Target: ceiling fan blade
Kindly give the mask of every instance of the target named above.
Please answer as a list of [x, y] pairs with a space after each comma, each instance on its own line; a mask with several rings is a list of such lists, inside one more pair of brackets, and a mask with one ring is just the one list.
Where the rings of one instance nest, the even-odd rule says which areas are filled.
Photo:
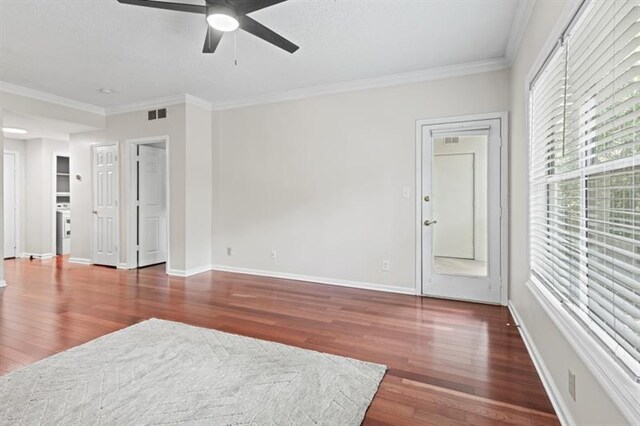
[[288, 0], [231, 0], [232, 5], [242, 14], [246, 14], [262, 9], [281, 3]]
[[238, 19], [240, 24], [240, 28], [288, 52], [293, 53], [300, 48], [296, 45], [258, 22], [247, 16], [239, 16]]
[[190, 4], [174, 3], [161, 1], [145, 0], [117, 0], [119, 3], [132, 5], [148, 7], [162, 9], [176, 11], [188, 12], [193, 13], [206, 14], [207, 10], [206, 6], [196, 5]]
[[219, 31], [215, 30], [208, 25], [207, 32], [205, 42], [203, 49], [203, 53], [214, 53], [218, 45], [219, 44], [224, 33]]

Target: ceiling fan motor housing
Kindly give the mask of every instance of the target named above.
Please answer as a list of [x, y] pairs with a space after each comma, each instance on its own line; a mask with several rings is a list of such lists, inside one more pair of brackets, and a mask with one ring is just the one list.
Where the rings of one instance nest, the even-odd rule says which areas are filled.
[[228, 5], [221, 3], [207, 3], [207, 17], [216, 14], [225, 15], [233, 17], [234, 19], [238, 19], [238, 15], [234, 8]]

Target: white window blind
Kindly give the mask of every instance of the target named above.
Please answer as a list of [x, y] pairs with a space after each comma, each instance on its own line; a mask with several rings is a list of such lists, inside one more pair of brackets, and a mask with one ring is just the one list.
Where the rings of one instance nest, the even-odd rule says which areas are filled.
[[531, 269], [533, 277], [552, 291], [568, 309], [636, 380], [640, 382], [640, 0], [593, 0], [587, 3], [550, 56], [530, 90], [530, 243]]

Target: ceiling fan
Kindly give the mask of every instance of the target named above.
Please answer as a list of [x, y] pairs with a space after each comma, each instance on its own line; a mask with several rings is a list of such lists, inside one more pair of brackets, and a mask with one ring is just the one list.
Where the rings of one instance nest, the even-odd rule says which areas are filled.
[[204, 15], [209, 25], [207, 31], [203, 53], [214, 53], [225, 32], [234, 31], [239, 28], [272, 44], [290, 53], [296, 52], [300, 48], [293, 43], [246, 15], [288, 0], [205, 0], [207, 5], [199, 5], [147, 0], [118, 0], [118, 3], [200, 14]]

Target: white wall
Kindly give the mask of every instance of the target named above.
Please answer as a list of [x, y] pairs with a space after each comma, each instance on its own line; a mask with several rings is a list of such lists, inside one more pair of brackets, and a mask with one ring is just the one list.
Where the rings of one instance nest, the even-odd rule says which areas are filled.
[[25, 252], [26, 226], [26, 190], [25, 169], [26, 147], [26, 142], [22, 140], [6, 138], [4, 140], [4, 150], [18, 153], [17, 163], [18, 173], [16, 177], [16, 183], [17, 185], [16, 192], [18, 200], [19, 213], [18, 222], [19, 226], [17, 232], [17, 246], [16, 253], [19, 255]]
[[[412, 293], [415, 286], [415, 121], [421, 119], [509, 110], [509, 72], [504, 70], [380, 89], [359, 91], [218, 112], [214, 112], [214, 167], [213, 264], [373, 284]], [[384, 273], [381, 269], [383, 259], [390, 261], [390, 270]], [[403, 198], [403, 187], [409, 187], [411, 198]], [[271, 249], [278, 250], [278, 259], [270, 259]], [[232, 256], [226, 256], [226, 247], [232, 247]]]
[[[527, 243], [528, 167], [528, 143], [526, 123], [526, 110], [527, 94], [525, 88], [527, 77], [546, 40], [562, 13], [565, 2], [538, 1], [535, 6], [519, 53], [511, 71], [511, 101], [512, 105], [511, 122], [510, 170], [510, 296], [524, 324], [538, 349], [543, 361], [552, 377], [563, 401], [577, 424], [623, 424], [627, 423], [619, 411], [567, 341], [553, 323], [526, 286], [528, 266]], [[569, 368], [576, 374], [577, 401], [573, 401], [569, 395], [567, 381]]]

